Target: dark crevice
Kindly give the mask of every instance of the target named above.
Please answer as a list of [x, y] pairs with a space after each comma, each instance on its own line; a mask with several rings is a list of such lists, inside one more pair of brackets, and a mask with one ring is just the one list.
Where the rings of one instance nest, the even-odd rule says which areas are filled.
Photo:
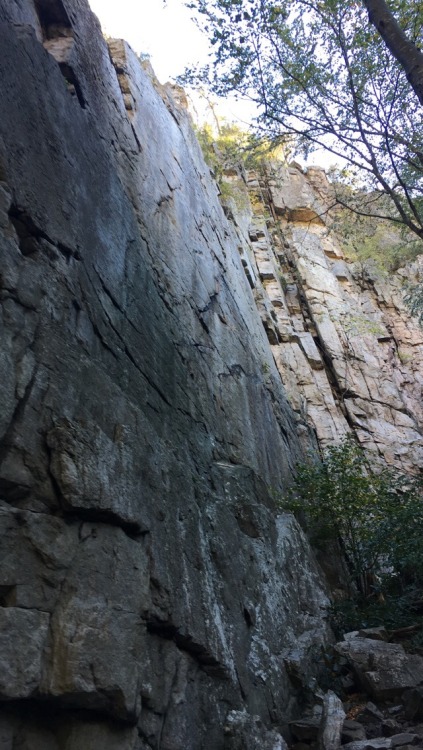
[[[37, 725], [53, 733], [57, 732], [63, 733], [63, 721], [74, 720], [84, 722], [94, 722], [98, 721], [109, 725], [112, 730], [120, 729], [124, 730], [129, 726], [135, 725], [135, 717], [130, 717], [126, 720], [116, 717], [111, 718], [111, 710], [106, 707], [102, 708], [96, 707], [88, 708], [78, 707], [65, 702], [60, 696], [38, 696], [13, 700], [8, 700], [0, 703], [0, 710], [4, 712], [8, 718], [14, 717], [20, 719], [31, 720]], [[113, 698], [103, 697], [110, 702]]]
[[81, 87], [74, 70], [69, 61], [71, 56], [74, 43], [74, 32], [66, 10], [61, 0], [35, 0], [35, 5], [43, 36], [43, 45], [47, 52], [55, 59], [66, 82], [69, 93], [76, 98], [82, 108], [86, 109], [86, 102]]
[[66, 82], [67, 88], [69, 92], [72, 96], [76, 97], [82, 109], [86, 109], [87, 103], [85, 99], [80, 85], [73, 69], [67, 62], [60, 62], [59, 65], [60, 70]]
[[6, 171], [6, 170], [0, 156], [0, 182], [7, 182]]
[[87, 508], [74, 507], [69, 509], [65, 507], [63, 510], [64, 517], [72, 521], [78, 521], [96, 523], [103, 523], [110, 526], [118, 527], [129, 537], [134, 540], [146, 535], [150, 530], [141, 527], [139, 523], [135, 521], [125, 521], [118, 515], [111, 510], [107, 509]]
[[46, 38], [48, 38], [47, 34], [49, 29], [53, 28], [71, 29], [71, 23], [64, 6], [61, 0], [35, 0], [35, 8], [43, 31], [46, 35]]
[[246, 373], [241, 364], [233, 364], [228, 366], [228, 373], [219, 373], [217, 377], [222, 381], [227, 378], [231, 377], [238, 381], [244, 376], [248, 377]]
[[0, 607], [6, 608], [15, 606], [16, 598], [16, 584], [12, 584], [10, 585], [0, 585]]
[[49, 237], [45, 232], [38, 227], [30, 215], [22, 208], [13, 203], [8, 211], [10, 220], [14, 227], [18, 237], [19, 247], [23, 255], [30, 255], [41, 249], [41, 241], [43, 240], [56, 247], [69, 263], [71, 259], [80, 260], [79, 253], [60, 242], [56, 242]]
[[[0, 496], [3, 501], [13, 506], [14, 504], [24, 500], [30, 495], [31, 489], [29, 486], [22, 484], [18, 482], [0, 478]], [[0, 466], [10, 447], [2, 445], [0, 451]]]
[[217, 302], [218, 292], [214, 292], [210, 297], [209, 301], [203, 308], [198, 311], [200, 315], [204, 314], [204, 313], [214, 309], [215, 305]]
[[161, 638], [173, 641], [178, 649], [187, 653], [197, 662], [199, 666], [209, 674], [221, 679], [228, 679], [228, 673], [226, 668], [200, 644], [196, 643], [190, 636], [181, 634], [179, 630], [173, 623], [156, 619], [152, 619], [146, 622], [147, 631]]
[[252, 627], [253, 623], [251, 616], [247, 608], [244, 607], [243, 610], [243, 615], [246, 623], [249, 628]]

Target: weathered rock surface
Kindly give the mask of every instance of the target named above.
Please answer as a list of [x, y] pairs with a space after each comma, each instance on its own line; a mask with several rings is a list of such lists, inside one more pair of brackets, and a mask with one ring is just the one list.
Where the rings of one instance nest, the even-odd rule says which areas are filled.
[[423, 683], [423, 658], [419, 655], [406, 653], [401, 645], [366, 638], [356, 637], [336, 644], [336, 650], [348, 659], [351, 664], [362, 687], [377, 701], [383, 701], [400, 697], [406, 690], [414, 688]]
[[284, 492], [303, 447], [245, 273], [236, 233], [225, 218], [188, 119], [168, 91], [156, 86], [125, 43], [115, 42], [108, 49], [84, 0], [0, 0], [0, 245], [1, 256], [0, 461], [0, 612], [1, 626], [1, 748], [126, 750], [217, 750], [224, 745], [224, 724], [231, 709], [259, 718], [271, 741], [284, 742], [269, 726], [284, 724], [297, 712], [297, 694], [310, 675], [314, 645], [329, 638], [325, 616], [326, 590], [305, 537], [290, 515], [276, 517], [272, 490]]
[[342, 729], [345, 717], [345, 712], [340, 698], [332, 691], [328, 691], [324, 697], [323, 702], [323, 711], [319, 734], [318, 743], [319, 750], [340, 750], [341, 742]]
[[377, 738], [350, 742], [343, 746], [345, 750], [390, 750], [394, 748], [402, 748], [402, 750], [407, 750], [413, 747], [419, 746], [421, 737], [408, 733], [402, 733], [404, 734], [394, 736], [390, 738]]
[[[423, 468], [423, 333], [404, 305], [404, 283], [415, 283], [423, 277], [423, 261], [421, 256], [415, 263], [387, 277], [370, 264], [366, 266], [345, 262], [327, 210], [333, 203], [333, 189], [322, 170], [310, 168], [305, 175], [299, 167], [273, 164], [259, 181], [255, 173], [247, 174], [247, 187], [256, 205], [261, 202], [268, 216], [252, 216], [249, 232], [252, 249], [248, 265], [244, 263], [279, 371], [300, 424], [304, 422], [313, 427], [322, 446], [341, 441], [352, 430], [362, 445], [371, 455], [407, 472]], [[246, 218], [242, 215], [240, 225], [243, 230]]]
[[239, 711], [233, 711], [228, 714], [225, 726], [225, 750], [287, 750], [288, 747], [282, 736], [276, 732], [267, 730], [263, 725], [259, 717], [249, 715], [245, 712]]

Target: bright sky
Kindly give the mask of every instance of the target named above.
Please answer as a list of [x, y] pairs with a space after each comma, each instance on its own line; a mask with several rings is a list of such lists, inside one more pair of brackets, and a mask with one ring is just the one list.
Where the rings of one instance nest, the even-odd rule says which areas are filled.
[[98, 17], [106, 34], [115, 37], [123, 38], [130, 43], [136, 53], [147, 53], [151, 55], [151, 61], [157, 77], [163, 83], [183, 72], [185, 65], [207, 62], [207, 42], [190, 17], [190, 13], [181, 0], [145, 0], [89, 0], [91, 8]]

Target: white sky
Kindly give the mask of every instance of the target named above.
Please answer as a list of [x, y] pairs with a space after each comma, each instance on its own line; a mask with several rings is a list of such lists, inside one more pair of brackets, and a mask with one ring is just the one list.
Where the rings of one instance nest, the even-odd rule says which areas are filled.
[[162, 83], [182, 73], [186, 65], [207, 62], [207, 41], [190, 18], [190, 11], [184, 7], [183, 0], [167, 0], [165, 4], [162, 0], [89, 0], [91, 8], [100, 20], [104, 32], [110, 36], [122, 38], [129, 42], [137, 54], [144, 53], [150, 54], [153, 67], [157, 76]]

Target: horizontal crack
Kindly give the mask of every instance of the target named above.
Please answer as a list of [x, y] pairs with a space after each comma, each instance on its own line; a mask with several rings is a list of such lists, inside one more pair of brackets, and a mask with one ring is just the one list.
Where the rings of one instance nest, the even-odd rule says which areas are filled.
[[200, 667], [213, 675], [222, 679], [227, 679], [229, 675], [226, 667], [213, 656], [200, 644], [195, 642], [190, 636], [181, 634], [179, 630], [173, 623], [156, 619], [152, 619], [146, 622], [147, 631], [161, 638], [172, 641], [178, 649], [187, 653], [198, 663]]

